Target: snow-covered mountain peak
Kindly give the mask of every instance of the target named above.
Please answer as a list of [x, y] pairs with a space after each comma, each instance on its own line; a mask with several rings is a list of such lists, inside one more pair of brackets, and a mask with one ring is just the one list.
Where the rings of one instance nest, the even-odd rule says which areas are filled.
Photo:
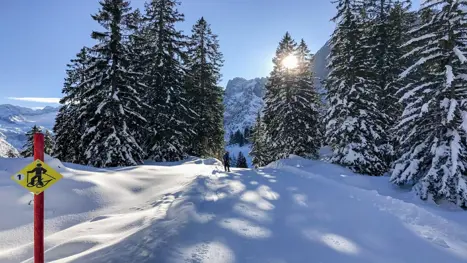
[[268, 78], [257, 78], [249, 80], [242, 78], [235, 78], [228, 81], [225, 91], [224, 103], [225, 107], [224, 117], [225, 137], [227, 140], [231, 134], [239, 129], [242, 133], [246, 127], [251, 127], [254, 125], [257, 114], [262, 108], [264, 104], [263, 102], [263, 98], [265, 91], [265, 85]]

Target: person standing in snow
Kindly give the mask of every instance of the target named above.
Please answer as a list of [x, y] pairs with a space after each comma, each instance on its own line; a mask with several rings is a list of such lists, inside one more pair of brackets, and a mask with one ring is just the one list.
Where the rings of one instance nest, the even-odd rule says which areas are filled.
[[223, 156], [223, 160], [225, 172], [230, 172], [230, 160], [229, 153], [227, 150]]

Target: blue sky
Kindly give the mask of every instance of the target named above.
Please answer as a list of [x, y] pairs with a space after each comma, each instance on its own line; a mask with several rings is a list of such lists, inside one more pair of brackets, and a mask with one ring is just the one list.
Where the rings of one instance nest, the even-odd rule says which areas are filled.
[[[8, 103], [31, 107], [51, 105], [56, 106], [53, 102], [60, 98], [66, 66], [84, 44], [89, 46], [94, 43], [90, 37], [92, 30], [99, 29], [98, 24], [91, 19], [90, 14], [97, 12], [99, 5], [97, 0], [48, 0], [44, 1], [26, 0], [3, 0], [0, 10], [0, 37], [0, 104]], [[203, 16], [211, 25], [214, 32], [219, 35], [221, 50], [224, 55], [223, 80], [221, 84], [225, 86], [228, 80], [237, 77], [251, 78], [267, 76], [272, 68], [271, 60], [279, 41], [287, 30], [297, 41], [304, 37], [312, 52], [316, 51], [327, 41], [335, 25], [328, 20], [335, 14], [335, 9], [330, 0], [183, 0], [179, 10], [185, 14], [186, 21], [177, 26], [187, 34], [196, 20]], [[143, 7], [144, 0], [132, 0], [132, 7]], [[24, 101], [34, 97], [33, 101]]]

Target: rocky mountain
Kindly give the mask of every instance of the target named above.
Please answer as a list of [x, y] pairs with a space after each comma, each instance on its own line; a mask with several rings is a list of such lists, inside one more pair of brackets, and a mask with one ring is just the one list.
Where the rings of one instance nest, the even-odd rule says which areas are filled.
[[[257, 113], [261, 110], [264, 104], [263, 99], [267, 78], [257, 78], [249, 80], [242, 78], [234, 78], [228, 82], [225, 91], [224, 104], [225, 110], [224, 117], [225, 137], [227, 141], [230, 136], [230, 134], [238, 130], [243, 132], [246, 127], [251, 127], [254, 125]], [[315, 86], [319, 93], [323, 95], [323, 102], [324, 100], [325, 90], [322, 84], [329, 72], [329, 71], [326, 67], [327, 62], [326, 60], [330, 50], [327, 42], [325, 45], [314, 54], [313, 59], [312, 69], [314, 73], [315, 81]]]
[[330, 52], [330, 48], [329, 43], [326, 43], [323, 47], [318, 50], [313, 56], [312, 70], [314, 74], [315, 80], [314, 84], [315, 84], [316, 89], [322, 94], [326, 93], [321, 81], [325, 80], [330, 70], [326, 68], [327, 62], [327, 58]]
[[30, 130], [32, 126], [36, 125], [44, 128], [45, 129], [52, 130], [54, 125], [56, 115], [59, 108], [50, 107], [46, 107], [42, 109], [34, 109], [23, 107], [7, 104], [0, 105], [0, 137], [15, 148], [21, 149], [26, 141], [25, 133]]
[[247, 80], [243, 78], [235, 78], [228, 81], [225, 91], [224, 100], [224, 105], [225, 109], [224, 116], [224, 120], [225, 136], [226, 140], [229, 138], [230, 134], [238, 130], [243, 132], [246, 127], [251, 127], [255, 122], [256, 116], [263, 106], [263, 98], [265, 91], [266, 78], [256, 78], [251, 80]]

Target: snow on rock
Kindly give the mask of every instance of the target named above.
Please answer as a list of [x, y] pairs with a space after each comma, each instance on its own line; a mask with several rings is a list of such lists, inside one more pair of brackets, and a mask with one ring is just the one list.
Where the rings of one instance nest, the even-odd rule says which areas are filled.
[[241, 78], [234, 78], [228, 82], [225, 90], [224, 103], [225, 110], [224, 117], [225, 139], [228, 140], [231, 134], [238, 130], [243, 132], [246, 127], [252, 127], [255, 123], [257, 114], [264, 106], [263, 98], [265, 91], [266, 78], [259, 78], [248, 80]]
[[57, 106], [56, 108], [48, 106], [42, 109], [34, 109], [6, 104], [0, 105], [0, 131], [5, 136], [5, 140], [17, 149], [21, 149], [26, 141], [25, 133], [29, 131], [35, 124], [46, 129], [52, 131], [55, 121], [56, 113], [57, 115], [59, 109]]
[[313, 55], [312, 60], [312, 69], [314, 78], [314, 85], [317, 91], [321, 94], [325, 94], [326, 92], [322, 83], [322, 81], [326, 80], [327, 77], [329, 73], [329, 69], [326, 66], [328, 62], [327, 58], [328, 58], [330, 51], [330, 49], [329, 42], [327, 42]]

